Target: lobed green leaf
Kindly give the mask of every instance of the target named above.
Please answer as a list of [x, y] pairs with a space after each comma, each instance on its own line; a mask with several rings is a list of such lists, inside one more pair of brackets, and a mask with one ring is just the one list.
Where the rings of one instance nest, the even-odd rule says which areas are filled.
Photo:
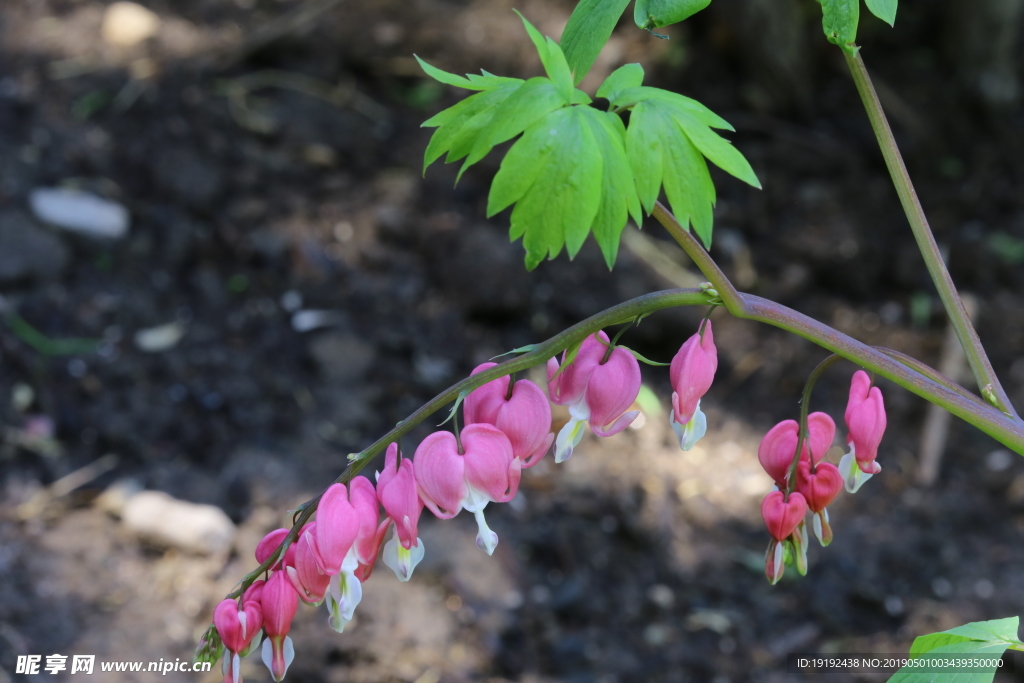
[[726, 121], [699, 102], [679, 94], [658, 88], [643, 86], [637, 86], [615, 91], [609, 99], [613, 105], [619, 108], [628, 108], [642, 101], [659, 101], [667, 103], [687, 112], [692, 116], [709, 127], [733, 131], [733, 127]]
[[493, 117], [498, 106], [510, 97], [523, 86], [524, 82], [518, 79], [511, 80], [492, 89], [483, 91], [473, 95], [427, 120], [421, 126], [438, 128], [432, 136], [424, 156], [424, 170], [444, 153], [448, 153], [446, 161], [451, 162], [467, 156], [473, 149], [478, 139], [485, 130]]
[[496, 106], [485, 130], [478, 136], [460, 172], [459, 177], [470, 166], [478, 162], [495, 146], [513, 138], [537, 121], [556, 109], [563, 107], [565, 103], [560, 94], [549, 79], [537, 77], [528, 80], [514, 93]]
[[515, 10], [521, 19], [527, 32], [537, 51], [545, 71], [567, 103], [571, 103], [574, 97], [574, 84], [572, 74], [564, 54], [558, 44], [550, 38], [543, 36], [522, 14]]
[[470, 90], [486, 90], [497, 87], [512, 81], [521, 80], [511, 78], [494, 76], [483, 70], [482, 75], [470, 74], [464, 77], [449, 73], [431, 65], [415, 55], [414, 56], [424, 72], [439, 82]]
[[572, 259], [584, 242], [600, 206], [603, 160], [589, 125], [585, 122], [581, 107], [571, 107], [556, 110], [531, 126], [508, 152], [492, 184], [488, 200], [487, 213], [489, 217], [515, 203], [511, 218], [510, 237], [514, 240], [522, 237], [526, 252], [526, 267], [532, 271], [544, 258], [555, 258], [564, 246]]
[[596, 95], [613, 101], [619, 92], [626, 89], [641, 87], [644, 75], [644, 70], [638, 62], [621, 66], [610, 74], [598, 89]]
[[581, 113], [592, 134], [602, 159], [602, 173], [600, 189], [600, 203], [591, 228], [595, 238], [610, 270], [614, 266], [622, 232], [628, 216], [632, 216], [635, 223], [641, 225], [642, 216], [640, 204], [625, 148], [626, 130], [621, 118], [614, 114], [590, 108], [580, 108]]
[[560, 45], [573, 74], [575, 84], [581, 82], [596, 60], [600, 52], [610, 37], [630, 0], [580, 0], [570, 17], [561, 37]]

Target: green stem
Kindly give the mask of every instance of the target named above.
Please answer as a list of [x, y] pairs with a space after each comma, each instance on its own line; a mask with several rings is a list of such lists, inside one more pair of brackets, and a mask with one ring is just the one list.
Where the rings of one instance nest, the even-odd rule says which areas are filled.
[[907, 217], [931, 278], [937, 289], [947, 314], [967, 357], [968, 362], [985, 398], [1007, 415], [1018, 416], [999, 381], [953, 283], [928, 223], [889, 125], [862, 58], [858, 50], [850, 52], [844, 50], [844, 55]]
[[[643, 295], [607, 309], [567, 329], [524, 354], [462, 380], [437, 395], [362, 452], [348, 456], [350, 463], [334, 483], [347, 483], [355, 476], [376, 456], [434, 413], [458, 398], [463, 392], [467, 393], [493, 380], [543, 363], [605, 327], [630, 322], [639, 317], [658, 310], [687, 305], [708, 305], [710, 297], [700, 289], [674, 289]], [[290, 532], [276, 551], [258, 567], [241, 580], [235, 590], [226, 597], [237, 598], [262, 574], [275, 564], [277, 560], [297, 538], [300, 529], [314, 514], [321, 496], [318, 496], [300, 505]]]
[[[825, 370], [842, 357], [836, 354], [831, 354], [816, 367], [807, 378], [801, 400], [801, 406], [798, 432], [799, 436], [794, 456], [788, 471], [788, 479], [789, 483], [787, 494], [796, 489], [796, 479], [795, 475], [804, 443], [809, 436], [807, 423], [811, 394], [816, 383]], [[809, 449], [810, 470], [814, 473], [816, 464], [813, 451]]]
[[794, 333], [816, 344], [888, 379], [923, 398], [942, 407], [980, 429], [1019, 454], [1024, 455], [1024, 424], [993, 407], [973, 400], [962, 390], [953, 390], [929, 376], [895, 360], [882, 351], [866, 345], [808, 316], [771, 301], [753, 295], [739, 293], [698, 242], [663, 205], [657, 203], [652, 214], [667, 230], [694, 261], [719, 293], [727, 309], [734, 317], [763, 322]]

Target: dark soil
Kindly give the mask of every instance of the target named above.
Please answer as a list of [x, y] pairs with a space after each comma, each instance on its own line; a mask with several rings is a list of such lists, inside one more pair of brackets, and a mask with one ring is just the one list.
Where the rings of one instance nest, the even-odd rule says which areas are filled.
[[[337, 476], [347, 459], [438, 392], [495, 354], [543, 339], [603, 308], [654, 289], [690, 285], [698, 276], [657, 268], [635, 248], [624, 247], [612, 274], [590, 243], [572, 263], [563, 257], [526, 274], [521, 246], [507, 240], [507, 215], [484, 219], [486, 190], [501, 157], [488, 158], [454, 185], [455, 169], [437, 164], [421, 179], [422, 154], [430, 134], [420, 123], [462, 95], [423, 79], [412, 52], [447, 70], [530, 76], [539, 68], [508, 0], [341, 3], [290, 29], [287, 18], [328, 3], [311, 0], [156, 0], [144, 3], [162, 17], [158, 36], [129, 49], [104, 44], [99, 31], [106, 3], [95, 0], [15, 0], [0, 7], [0, 291], [9, 316], [0, 327], [0, 571], [0, 683], [12, 679], [19, 654], [96, 654], [99, 661], [188, 659], [217, 602], [252, 567], [255, 541]], [[1024, 466], [995, 441], [954, 420], [939, 480], [932, 488], [916, 484], [924, 402], [882, 381], [890, 417], [877, 478], [833, 506], [834, 544], [811, 551], [809, 576], [768, 586], [762, 573], [766, 535], [757, 510], [769, 483], [756, 464], [756, 443], [776, 421], [796, 416], [804, 378], [826, 354], [803, 340], [715, 313], [721, 366], [706, 400], [708, 439], [687, 455], [674, 446], [663, 414], [604, 443], [588, 437], [565, 467], [547, 463], [525, 474], [521, 499], [487, 510], [502, 543], [492, 559], [475, 549], [471, 519], [421, 523], [428, 558], [407, 585], [379, 567], [348, 633], [336, 636], [312, 608], [301, 610], [294, 629], [297, 657], [288, 679], [304, 681], [777, 681], [802, 679], [786, 672], [786, 654], [797, 652], [905, 653], [914, 636], [971, 621], [1024, 614]], [[719, 173], [714, 255], [744, 290], [778, 300], [872, 344], [893, 347], [937, 365], [945, 320], [838, 50], [821, 40], [813, 3], [800, 10], [805, 64], [795, 90], [780, 89], [757, 65], [764, 61], [731, 20], [739, 5], [725, 0], [660, 42], [624, 23], [599, 71], [642, 60], [653, 83], [701, 100], [736, 126], [734, 139], [764, 182], [760, 193]], [[928, 2], [904, 2], [895, 31], [865, 17], [860, 40], [955, 281], [979, 299], [978, 330], [1016, 406], [1024, 408], [1024, 134], [1024, 107], [989, 111], [954, 83], [933, 39], [937, 11]], [[208, 557], [140, 538], [114, 515], [103, 490], [125, 479], [187, 501], [217, 505], [239, 526], [234, 546]], [[132, 216], [126, 237], [103, 241], [52, 229], [33, 219], [27, 198], [34, 187], [76, 186], [124, 204]], [[652, 316], [624, 339], [649, 357], [666, 360], [694, 329], [702, 311], [672, 311]], [[831, 370], [815, 391], [813, 407], [841, 417], [851, 366]], [[548, 34], [558, 36], [573, 3], [527, 1], [514, 5]], [[43, 354], [11, 312], [50, 339], [97, 339], [96, 352]], [[139, 349], [135, 332], [171, 322], [186, 332], [179, 342], [155, 353]], [[53, 484], [107, 454], [117, 458], [74, 487]], [[664, 404], [670, 392], [665, 371], [645, 367], [645, 379]], [[642, 234], [665, 254], [674, 249], [651, 220]], [[250, 680], [270, 680], [255, 656], [244, 668]], [[151, 680], [154, 674], [97, 674], [104, 680]], [[310, 311], [321, 311], [322, 328], [300, 331]], [[409, 452], [432, 427], [424, 425], [404, 445]]]

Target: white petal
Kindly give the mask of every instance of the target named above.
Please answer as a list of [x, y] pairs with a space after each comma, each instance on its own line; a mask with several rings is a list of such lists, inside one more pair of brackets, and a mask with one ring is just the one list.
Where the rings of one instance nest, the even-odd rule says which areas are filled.
[[385, 565], [392, 569], [398, 579], [404, 582], [409, 580], [415, 568], [424, 557], [425, 550], [422, 542], [418, 537], [416, 545], [409, 549], [405, 549], [398, 540], [397, 535], [393, 534], [391, 538], [385, 545], [383, 550], [382, 559]]
[[850, 447], [850, 452], [846, 453], [841, 459], [839, 465], [840, 472], [843, 477], [846, 490], [850, 493], [856, 493], [863, 484], [874, 475], [864, 473], [857, 463], [854, 446], [851, 442]]
[[689, 421], [684, 425], [680, 425], [674, 418], [674, 411], [672, 411], [670, 418], [673, 429], [679, 441], [682, 451], [688, 451], [693, 448], [696, 444], [705, 434], [707, 430], [707, 420], [706, 415], [699, 409], [700, 403], [698, 400], [696, 411]]
[[578, 445], [582, 438], [584, 431], [584, 422], [574, 417], [562, 427], [556, 438], [555, 443], [555, 462], [559, 463], [563, 462], [571, 457], [574, 448]]
[[487, 524], [482, 509], [474, 514], [478, 525], [478, 534], [476, 540], [477, 546], [485, 551], [488, 555], [492, 555], [494, 550], [498, 543], [498, 535], [490, 529]]

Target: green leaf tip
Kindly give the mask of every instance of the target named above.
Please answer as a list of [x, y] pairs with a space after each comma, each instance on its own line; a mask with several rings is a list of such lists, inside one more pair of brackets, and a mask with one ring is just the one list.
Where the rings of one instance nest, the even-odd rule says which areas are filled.
[[652, 29], [662, 27], [681, 22], [710, 5], [711, 0], [636, 0], [634, 7], [634, 21], [638, 27], [647, 31], [658, 37], [667, 39], [667, 37], [654, 33]]
[[896, 16], [898, 0], [866, 0], [867, 6], [871, 13], [892, 27], [894, 26]]
[[580, 0], [569, 19], [561, 37], [560, 46], [572, 71], [575, 83], [580, 83], [591, 68], [625, 10], [630, 0]]

